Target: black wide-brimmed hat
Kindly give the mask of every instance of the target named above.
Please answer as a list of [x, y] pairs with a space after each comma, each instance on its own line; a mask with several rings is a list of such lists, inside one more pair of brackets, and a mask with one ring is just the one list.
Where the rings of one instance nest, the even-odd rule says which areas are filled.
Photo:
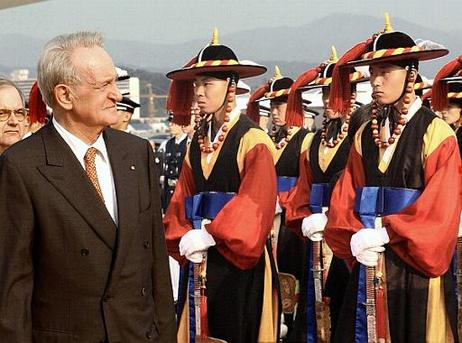
[[290, 92], [291, 87], [294, 82], [292, 78], [282, 76], [282, 74], [278, 66], [275, 66], [275, 69], [273, 77], [269, 83], [268, 90], [265, 94], [263, 98], [260, 99], [260, 101], [267, 100], [277, 100], [278, 98], [286, 102], [287, 101], [287, 97]]
[[435, 77], [433, 82], [431, 100], [432, 98], [432, 107], [436, 110], [440, 111], [446, 109], [450, 101], [454, 101], [462, 99], [462, 54], [446, 64], [440, 69]]
[[241, 79], [260, 75], [266, 72], [266, 67], [247, 60], [245, 61], [240, 61], [232, 50], [228, 47], [218, 43], [218, 34], [217, 29], [215, 29], [211, 43], [200, 51], [195, 59], [187, 66], [170, 72], [165, 75], [172, 80], [192, 80], [198, 76], [202, 75], [225, 74], [236, 74]]
[[453, 100], [462, 100], [462, 76], [461, 78], [448, 81], [448, 90], [447, 97], [450, 101]]
[[416, 80], [414, 84], [414, 90], [423, 90], [431, 88], [432, 84], [426, 79], [423, 79], [421, 75], [419, 74], [417, 74]]
[[[303, 92], [314, 89], [324, 88], [330, 86], [332, 82], [332, 77], [334, 68], [338, 60], [337, 53], [335, 46], [331, 46], [331, 55], [329, 59], [325, 62], [325, 66], [315, 81], [305, 86], [298, 88], [301, 92]], [[369, 79], [368, 75], [357, 70], [353, 70], [350, 74], [350, 82], [353, 84], [368, 81]]]
[[245, 83], [241, 80], [239, 80], [236, 86], [236, 95], [241, 95], [248, 94], [252, 91], [251, 90], [250, 86]]
[[[276, 64], [273, 77], [255, 90], [250, 97], [247, 106], [246, 113], [249, 118], [258, 123], [260, 115], [261, 115], [260, 102], [267, 100], [275, 102], [287, 102], [289, 93], [294, 82], [291, 78], [282, 76], [280, 69]], [[300, 107], [301, 105], [301, 95], [300, 97]]]
[[386, 14], [385, 19], [386, 20], [384, 32], [377, 35], [371, 41], [367, 48], [367, 51], [362, 55], [360, 59], [350, 61], [343, 66], [348, 67], [367, 65], [371, 65], [379, 63], [389, 63], [407, 61], [422, 61], [434, 59], [444, 56], [450, 52], [440, 45], [429, 41], [424, 41], [418, 44], [406, 33], [398, 31], [394, 31], [391, 26], [388, 14]]
[[385, 27], [379, 34], [375, 34], [366, 40], [358, 43], [350, 49], [341, 57], [337, 63], [333, 73], [333, 81], [330, 94], [329, 103], [331, 110], [342, 113], [348, 113], [350, 107], [351, 89], [351, 85], [348, 74], [353, 67], [365, 65], [373, 65], [381, 63], [395, 63], [404, 66], [413, 63], [417, 67], [417, 62], [437, 58], [448, 54], [448, 50], [444, 48], [440, 45], [430, 41], [421, 41], [418, 45], [407, 33], [392, 30], [388, 13], [385, 13]]

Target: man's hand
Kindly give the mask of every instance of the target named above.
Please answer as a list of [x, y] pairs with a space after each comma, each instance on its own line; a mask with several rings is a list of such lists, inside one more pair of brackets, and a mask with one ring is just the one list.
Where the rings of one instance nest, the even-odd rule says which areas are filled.
[[301, 228], [303, 236], [307, 237], [312, 241], [321, 241], [323, 238], [323, 232], [325, 227], [327, 223], [327, 216], [323, 213], [314, 213], [309, 216], [304, 218], [302, 222], [302, 226]]
[[185, 256], [188, 260], [194, 263], [201, 263], [203, 259], [203, 255], [204, 251], [197, 251]]
[[210, 246], [214, 246], [216, 243], [212, 236], [208, 232], [205, 227], [205, 225], [209, 224], [211, 220], [204, 219], [202, 222], [202, 229], [193, 229], [189, 231], [182, 237], [180, 241], [179, 246], [180, 255], [185, 257], [189, 259], [188, 256], [198, 260], [197, 254], [193, 255], [194, 253], [199, 252], [206, 251]]
[[378, 229], [374, 229], [364, 228], [355, 233], [352, 237], [350, 243], [352, 255], [356, 257], [361, 251], [371, 248], [381, 246], [389, 242], [389, 237], [386, 229], [383, 227]]
[[379, 247], [374, 247], [366, 249], [362, 251], [356, 256], [356, 260], [362, 264], [369, 267], [373, 267], [377, 266], [378, 262], [379, 254], [380, 253], [386, 250], [383, 246], [377, 246]]

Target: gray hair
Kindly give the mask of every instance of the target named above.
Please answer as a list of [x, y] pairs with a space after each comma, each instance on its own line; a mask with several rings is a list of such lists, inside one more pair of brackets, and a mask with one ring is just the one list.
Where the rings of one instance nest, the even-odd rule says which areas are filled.
[[8, 79], [1, 77], [0, 78], [0, 90], [1, 88], [10, 87], [15, 88], [21, 98], [22, 106], [25, 107], [25, 98], [23, 93], [16, 84], [12, 81]]
[[75, 67], [72, 63], [71, 58], [74, 49], [82, 47], [86, 48], [99, 47], [104, 48], [104, 41], [102, 35], [97, 32], [82, 31], [76, 33], [60, 35], [49, 41], [45, 46], [40, 57], [38, 64], [38, 69], [37, 73], [38, 85], [44, 101], [49, 107], [54, 108], [56, 104], [54, 96], [54, 88], [59, 84], [74, 85], [79, 84], [80, 80]]

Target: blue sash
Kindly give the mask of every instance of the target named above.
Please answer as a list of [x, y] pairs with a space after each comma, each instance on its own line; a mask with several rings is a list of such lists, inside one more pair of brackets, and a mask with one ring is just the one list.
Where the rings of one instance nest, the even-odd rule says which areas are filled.
[[[185, 213], [187, 219], [191, 220], [194, 229], [201, 229], [201, 223], [202, 219], [214, 219], [219, 212], [235, 195], [235, 193], [207, 192], [202, 192], [189, 197], [185, 199]], [[188, 286], [189, 312], [189, 331], [190, 343], [196, 343], [196, 327], [195, 308], [194, 285], [194, 268], [193, 263], [189, 263], [187, 268], [189, 269]], [[184, 273], [183, 274], [179, 277], [184, 278]]]
[[201, 221], [205, 218], [210, 219], [214, 219], [220, 210], [224, 207], [226, 203], [234, 197], [235, 193], [230, 192], [226, 193], [216, 192], [202, 192], [186, 198], [185, 203], [185, 211], [187, 219], [191, 220], [192, 224], [195, 229], [201, 229]]
[[311, 187], [310, 199], [309, 200], [309, 205], [312, 213], [322, 213], [322, 207], [328, 207], [329, 205], [328, 201], [329, 201], [331, 190], [330, 183], [314, 183]]
[[[307, 253], [308, 259], [308, 271], [307, 275], [308, 279], [307, 285], [306, 312], [306, 326], [307, 324], [306, 339], [306, 343], [313, 343], [317, 342], [317, 326], [315, 306], [315, 295], [313, 269], [313, 252], [312, 245], [309, 244]], [[329, 205], [328, 201], [330, 196], [330, 183], [315, 183], [311, 185], [309, 204], [312, 213], [322, 213], [322, 208]]]
[[282, 176], [278, 176], [277, 179], [277, 192], [279, 193], [283, 192], [287, 192], [291, 190], [296, 185], [298, 177], [290, 177]]
[[[364, 227], [373, 229], [375, 226], [375, 218], [379, 216], [390, 215], [399, 212], [414, 203], [421, 193], [419, 190], [404, 188], [380, 187], [359, 187], [356, 192], [355, 211], [359, 216]], [[366, 293], [366, 267], [361, 263], [359, 273], [359, 278], [356, 309], [355, 332], [355, 343], [367, 343]]]

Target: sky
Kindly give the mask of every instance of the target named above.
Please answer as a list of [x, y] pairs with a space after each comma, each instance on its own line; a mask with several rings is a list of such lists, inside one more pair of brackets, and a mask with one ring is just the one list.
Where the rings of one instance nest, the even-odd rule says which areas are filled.
[[314, 20], [336, 13], [368, 14], [382, 21], [384, 11], [390, 12], [391, 17], [399, 17], [424, 26], [431, 26], [444, 31], [457, 30], [462, 31], [460, 16], [462, 12], [462, 0], [456, 0], [246, 0], [194, 0], [49, 0], [40, 3], [13, 8], [0, 11], [0, 33], [17, 33], [39, 38], [49, 39], [58, 34], [80, 30], [96, 30], [101, 32], [109, 39], [145, 41], [156, 43], [179, 43], [197, 39], [208, 38], [213, 27], [218, 27], [222, 35], [255, 28], [288, 26], [295, 27], [307, 24]]

